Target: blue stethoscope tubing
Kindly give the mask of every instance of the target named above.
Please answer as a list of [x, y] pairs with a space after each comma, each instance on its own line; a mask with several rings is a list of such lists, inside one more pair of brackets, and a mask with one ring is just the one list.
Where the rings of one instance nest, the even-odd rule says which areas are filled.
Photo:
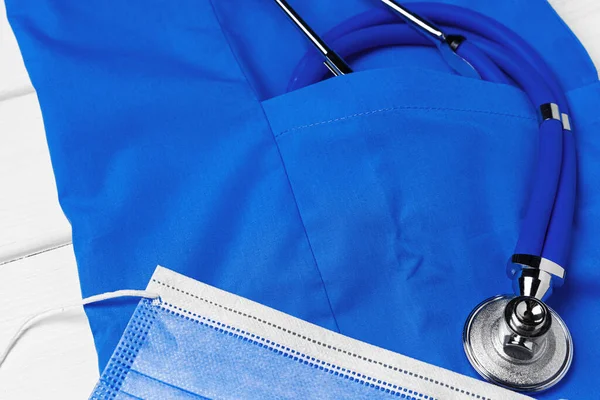
[[[454, 34], [460, 34], [466, 38], [457, 49], [456, 53], [471, 64], [484, 80], [506, 84], [516, 83], [526, 94], [537, 109], [543, 104], [554, 103], [558, 105], [562, 113], [569, 114], [568, 103], [557, 79], [546, 63], [536, 51], [513, 31], [491, 18], [473, 11], [456, 6], [438, 3], [411, 3], [411, 11], [423, 16]], [[549, 119], [542, 122], [540, 126], [537, 164], [534, 171], [530, 194], [516, 247], [515, 254], [539, 255], [564, 267], [568, 260], [574, 218], [576, 187], [576, 156], [573, 132], [565, 129], [561, 120]], [[407, 25], [394, 14], [384, 9], [374, 9], [352, 17], [335, 27], [322, 37], [343, 57], [349, 57], [375, 48], [400, 45], [434, 46], [433, 42]], [[323, 67], [319, 55], [309, 51], [296, 67], [288, 88], [288, 92], [322, 80], [328, 70]]]

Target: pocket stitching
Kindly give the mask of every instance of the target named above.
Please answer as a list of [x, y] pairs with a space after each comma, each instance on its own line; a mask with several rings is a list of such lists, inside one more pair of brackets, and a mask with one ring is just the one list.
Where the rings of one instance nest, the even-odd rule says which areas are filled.
[[308, 247], [311, 256], [316, 270], [321, 283], [322, 287], [333, 322], [338, 332], [341, 332], [334, 311], [331, 300], [313, 249], [294, 191], [278, 144], [276, 138], [271, 122], [264, 108], [264, 104], [258, 99], [258, 93], [252, 86], [238, 58], [236, 53], [231, 44], [229, 39], [226, 35], [212, 0], [209, 0], [213, 11], [214, 16], [221, 29], [222, 34], [229, 49], [240, 71], [245, 78], [248, 85], [252, 90], [261, 112], [271, 132], [270, 137], [273, 142], [279, 158], [287, 184], [290, 190], [293, 201]]
[[396, 106], [394, 107], [390, 107], [358, 113], [332, 119], [299, 126], [284, 130], [278, 133], [275, 137], [280, 137], [287, 133], [312, 127], [341, 121], [358, 117], [391, 111], [410, 110], [435, 111], [468, 112], [476, 113], [509, 117], [527, 120], [536, 120], [536, 118], [530, 115], [522, 115], [492, 111], [485, 110], [465, 109], [454, 108], [436, 107], [410, 106]]

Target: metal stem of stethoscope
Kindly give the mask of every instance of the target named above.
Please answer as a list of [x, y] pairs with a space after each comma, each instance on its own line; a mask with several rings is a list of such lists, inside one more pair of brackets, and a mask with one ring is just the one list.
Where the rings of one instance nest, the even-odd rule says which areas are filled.
[[409, 10], [395, 0], [380, 0], [387, 6], [403, 19], [407, 24], [426, 37], [434, 42], [440, 53], [448, 65], [461, 75], [476, 78], [481, 78], [478, 71], [466, 60], [457, 54], [456, 50], [462, 43], [465, 38], [459, 35], [447, 35], [444, 31], [434, 24], [421, 16]]
[[322, 55], [325, 59], [324, 63], [334, 76], [338, 76], [348, 74], [353, 72], [349, 65], [334, 51], [321, 39], [299, 15], [285, 0], [275, 0], [278, 5], [309, 40]]
[[403, 6], [397, 2], [393, 0], [381, 0], [382, 2], [393, 10], [397, 12], [406, 22], [411, 24], [438, 41], [442, 42], [446, 42], [446, 35], [438, 28], [431, 23], [427, 21], [419, 15], [413, 13]]

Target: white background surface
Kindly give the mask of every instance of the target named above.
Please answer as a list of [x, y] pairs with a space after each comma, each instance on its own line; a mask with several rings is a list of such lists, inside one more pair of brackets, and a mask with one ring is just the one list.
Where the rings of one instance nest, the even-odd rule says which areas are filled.
[[[31, 314], [81, 298], [75, 261], [70, 243], [70, 227], [59, 207], [37, 98], [27, 76], [16, 42], [5, 17], [4, 0], [0, 0], [0, 353], [18, 326]], [[0, 369], [0, 400], [25, 399], [86, 399], [98, 378], [97, 362], [91, 334], [85, 315], [81, 309], [48, 318], [34, 326], [23, 336]], [[596, 63], [600, 67], [600, 0], [551, 0], [550, 2], [581, 40]]]

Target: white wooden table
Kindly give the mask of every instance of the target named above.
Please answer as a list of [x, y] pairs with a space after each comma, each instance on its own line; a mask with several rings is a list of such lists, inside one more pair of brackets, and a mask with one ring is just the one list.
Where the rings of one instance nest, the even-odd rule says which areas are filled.
[[[59, 206], [37, 98], [27, 75], [15, 40], [5, 16], [4, 0], [0, 0], [0, 349], [2, 349], [22, 321], [38, 311], [70, 302], [81, 297], [76, 266], [70, 241], [70, 227]], [[25, 399], [86, 399], [98, 378], [97, 361], [91, 333], [85, 314], [82, 309], [43, 320], [26, 333], [0, 369], [0, 400]], [[600, 66], [600, 11], [600, 0], [551, 0], [550, 2], [579, 37], [598, 66]]]
[[[30, 315], [42, 310], [81, 298], [76, 266], [70, 241], [71, 233], [70, 226], [59, 206], [38, 101], [23, 64], [18, 47], [5, 16], [4, 0], [0, 0], [0, 343], [2, 349], [19, 325]], [[46, 319], [27, 332], [0, 368], [0, 400], [31, 399], [87, 399], [98, 377], [97, 359], [89, 326], [83, 309]]]

